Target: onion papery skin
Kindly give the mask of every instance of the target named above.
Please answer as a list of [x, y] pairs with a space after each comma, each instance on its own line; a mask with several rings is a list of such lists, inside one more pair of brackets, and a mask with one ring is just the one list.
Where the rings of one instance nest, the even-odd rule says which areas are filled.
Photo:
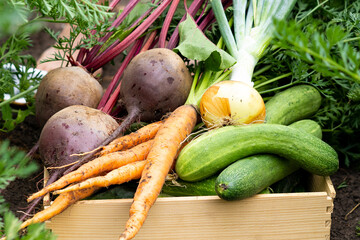
[[266, 115], [265, 105], [261, 96], [254, 88], [247, 84], [239, 81], [228, 80], [220, 82], [209, 87], [203, 95], [200, 102], [200, 111], [202, 120], [208, 128], [214, 128], [229, 125], [239, 125], [257, 123], [263, 123]]

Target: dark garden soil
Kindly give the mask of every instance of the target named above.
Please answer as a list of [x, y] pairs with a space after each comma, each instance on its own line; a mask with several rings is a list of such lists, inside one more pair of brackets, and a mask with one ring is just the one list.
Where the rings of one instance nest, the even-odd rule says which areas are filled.
[[[334, 201], [334, 210], [332, 214], [331, 240], [340, 240], [357, 239], [357, 225], [360, 229], [360, 207], [356, 208], [357, 204], [360, 203], [360, 171], [346, 168], [342, 168], [337, 172], [331, 178], [336, 190], [336, 197]], [[40, 166], [38, 171], [26, 179], [18, 179], [11, 183], [3, 193], [6, 200], [9, 204], [11, 209], [17, 216], [21, 216], [21, 211], [27, 206], [26, 201], [27, 196], [42, 187], [43, 172]], [[40, 134], [40, 130], [36, 124], [35, 117], [31, 116], [9, 133], [0, 133], [0, 141], [7, 139], [10, 141], [12, 146], [16, 146], [25, 151], [29, 151], [36, 142]], [[50, 46], [53, 42], [46, 33], [41, 32], [33, 36], [34, 42], [34, 46], [27, 52], [38, 58], [43, 50]], [[109, 79], [114, 73], [116, 66], [110, 65], [104, 68], [104, 79]], [[41, 164], [39, 156], [35, 155], [33, 160]]]

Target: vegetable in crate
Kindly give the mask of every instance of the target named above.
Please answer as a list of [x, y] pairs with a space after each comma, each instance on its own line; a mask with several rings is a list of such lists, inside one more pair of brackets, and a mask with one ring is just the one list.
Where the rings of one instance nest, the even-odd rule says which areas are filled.
[[[263, 154], [246, 157], [239, 160], [224, 169], [218, 177], [216, 186], [217, 192], [220, 197], [228, 200], [239, 199], [249, 197], [283, 178], [299, 168], [297, 164], [275, 155]], [[322, 135], [322, 131], [320, 125], [314, 121], [310, 120], [300, 120], [311, 116], [317, 112], [320, 107], [321, 101], [321, 96], [317, 89], [309, 85], [296, 85], [280, 92], [274, 96], [265, 104], [267, 113], [266, 118], [266, 123], [284, 124], [307, 132], [321, 139]]]
[[209, 87], [202, 97], [200, 104], [201, 117], [206, 126], [210, 128], [226, 125], [236, 125], [256, 123], [263, 123], [265, 118], [265, 104], [260, 94], [253, 88], [243, 82], [233, 81], [222, 81]]
[[150, 149], [152, 145], [152, 141], [150, 139], [149, 141], [142, 143], [127, 150], [116, 152], [108, 153], [105, 155], [96, 158], [89, 162], [84, 164], [76, 170], [73, 171], [63, 176], [56, 181], [48, 185], [39, 191], [31, 195], [26, 201], [31, 201], [38, 197], [42, 196], [52, 191], [60, 189], [70, 184], [77, 182], [83, 181], [89, 178], [95, 177], [101, 175], [118, 168], [133, 162], [144, 160], [147, 156]]
[[[63, 109], [51, 116], [42, 129], [39, 140], [39, 152], [45, 167], [49, 169], [50, 177], [46, 184], [50, 184], [60, 177], [72, 164], [78, 160], [78, 157], [72, 155], [91, 151], [95, 148], [111, 134], [119, 125], [111, 116], [100, 111], [92, 108], [80, 105], [73, 105]], [[30, 211], [39, 203], [42, 198], [37, 198], [29, 207], [28, 211]], [[26, 214], [22, 217], [22, 221], [27, 216]]]
[[271, 98], [265, 105], [267, 113], [265, 120], [266, 123], [271, 123], [287, 125], [298, 120], [306, 118], [314, 115], [318, 110], [320, 108], [322, 99], [319, 91], [314, 87], [310, 85], [301, 84], [286, 89], [278, 93]]
[[162, 116], [174, 110], [179, 106], [185, 103], [186, 99], [191, 87], [192, 79], [189, 71], [180, 56], [171, 50], [164, 48], [154, 48], [146, 51], [135, 56], [125, 70], [121, 85], [120, 96], [128, 113], [127, 118], [123, 121], [132, 123], [136, 120], [148, 121], [159, 120]]
[[230, 124], [234, 125], [264, 122], [265, 110], [264, 102], [260, 94], [253, 87], [252, 77], [255, 66], [264, 53], [271, 40], [274, 27], [272, 23], [273, 18], [280, 19], [285, 19], [295, 4], [296, 0], [266, 1], [243, 1], [237, 0], [233, 1], [234, 34], [232, 31], [226, 17], [224, 9], [220, 0], [211, 0], [212, 6], [216, 19], [219, 24], [219, 28], [229, 53], [238, 61], [232, 68], [230, 80], [218, 83], [209, 88], [203, 95], [200, 105], [201, 117], [208, 128], [217, 127]]
[[82, 105], [94, 108], [96, 108], [103, 94], [103, 89], [99, 82], [83, 69], [80, 67], [62, 67], [49, 71], [41, 81], [35, 97], [36, 111], [36, 117], [39, 125], [43, 127], [48, 119], [55, 113], [66, 107], [73, 105]]
[[[177, 178], [173, 184], [170, 180], [165, 183], [162, 190], [163, 193], [175, 196], [190, 196], [217, 195], [225, 199], [234, 198], [242, 198], [251, 196], [260, 192], [270, 186], [272, 182], [276, 181], [290, 174], [295, 170], [299, 168], [298, 165], [280, 157], [268, 154], [264, 154], [262, 155], [254, 155], [237, 161], [226, 168], [219, 174], [222, 175], [222, 180], [226, 179], [230, 183], [223, 187], [227, 189], [218, 194], [215, 190], [215, 186], [219, 190], [219, 186], [215, 185], [216, 181], [221, 181], [217, 174], [203, 180], [193, 182], [185, 181]], [[290, 125], [292, 127], [309, 133], [319, 138], [322, 136], [322, 131], [320, 125], [312, 120], [306, 119], [304, 120], [300, 120]], [[244, 175], [240, 175], [240, 173], [244, 173]]]
[[[290, 161], [279, 156], [270, 154], [258, 154], [243, 158], [231, 164], [223, 170], [221, 172], [216, 179], [215, 188], [218, 196], [226, 200], [236, 200], [250, 197], [258, 193], [267, 187], [289, 175], [299, 169], [299, 166], [297, 162]], [[322, 132], [320, 125], [314, 121], [305, 119], [306, 120], [300, 120], [288, 126], [294, 128], [295, 128], [313, 135], [321, 140]]]
[[162, 189], [162, 193], [165, 194], [173, 196], [201, 196], [216, 195], [215, 186], [216, 176], [212, 176], [201, 181], [194, 182], [190, 182], [184, 181], [180, 179], [176, 179], [173, 181], [175, 182], [167, 180]]
[[176, 163], [175, 169], [180, 178], [187, 181], [197, 181], [210, 176], [223, 169], [237, 160], [251, 155], [265, 153], [278, 155], [295, 162], [301, 167], [312, 173], [325, 176], [330, 175], [337, 171], [339, 164], [337, 153], [333, 148], [323, 141], [312, 135], [290, 127], [277, 124], [253, 124], [244, 126], [227, 126], [217, 129], [212, 130], [191, 141], [188, 145], [184, 147], [180, 153]]

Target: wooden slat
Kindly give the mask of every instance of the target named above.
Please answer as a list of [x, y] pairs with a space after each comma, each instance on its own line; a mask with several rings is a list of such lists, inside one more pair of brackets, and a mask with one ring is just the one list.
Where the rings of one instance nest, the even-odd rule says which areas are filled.
[[[207, 197], [185, 197], [159, 198], [152, 208], [144, 225], [135, 239], [248, 239], [275, 239], [279, 240], [302, 239], [329, 239], [331, 222], [331, 211], [333, 200], [325, 190], [318, 192], [279, 194], [263, 194], [239, 201], [224, 201], [215, 196]], [[117, 239], [123, 230], [128, 216], [132, 199], [120, 199], [116, 200], [103, 200], [81, 201], [47, 223], [47, 227], [57, 234], [59, 240], [75, 239]], [[314, 189], [331, 189], [331, 186], [325, 186], [320, 184], [330, 184], [325, 177], [315, 177], [313, 181]]]

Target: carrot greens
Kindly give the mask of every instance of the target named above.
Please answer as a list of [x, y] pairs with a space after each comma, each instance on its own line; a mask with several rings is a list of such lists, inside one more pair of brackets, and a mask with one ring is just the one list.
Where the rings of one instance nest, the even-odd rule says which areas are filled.
[[[360, 2], [349, 0], [320, 1], [298, 0], [291, 15], [292, 21], [276, 20], [274, 36], [272, 42], [273, 46], [259, 62], [254, 72], [264, 71], [254, 77], [256, 87], [263, 83], [270, 83], [259, 88], [262, 95], [268, 98], [280, 90], [299, 83], [304, 83], [313, 85], [320, 91], [323, 97], [322, 105], [315, 117], [322, 127], [324, 135], [324, 140], [331, 144], [341, 156], [344, 165], [348, 166], [353, 165], [357, 166], [360, 153], [360, 145], [356, 137], [360, 130], [360, 107], [359, 103], [360, 95], [359, 69], [360, 65], [359, 36]], [[286, 77], [277, 79], [280, 75], [286, 75]]]
[[[72, 54], [75, 49], [74, 42], [75, 38], [81, 33], [89, 36], [87, 44], [94, 43], [93, 39], [97, 37], [97, 35], [90, 34], [90, 30], [96, 25], [101, 26], [105, 28], [107, 20], [114, 14], [108, 11], [109, 7], [105, 5], [99, 5], [94, 0], [79, 1], [61, 0], [57, 1], [43, 0], [33, 0], [29, 1], [21, 0], [19, 1], [1, 1], [0, 6], [0, 38], [1, 42], [0, 49], [0, 105], [2, 116], [0, 124], [0, 131], [11, 131], [28, 116], [34, 113], [34, 92], [39, 85], [42, 74], [33, 73], [36, 66], [36, 61], [33, 57], [23, 52], [30, 48], [32, 44], [30, 36], [44, 27], [45, 23], [68, 23], [75, 26], [69, 37], [61, 39], [56, 47], [61, 51], [54, 56], [55, 60], [65, 60], [67, 54]], [[22, 111], [10, 105], [15, 99], [24, 98], [27, 104]], [[57, 33], [45, 28], [53, 37], [57, 39]], [[97, 32], [101, 32], [99, 27]]]

